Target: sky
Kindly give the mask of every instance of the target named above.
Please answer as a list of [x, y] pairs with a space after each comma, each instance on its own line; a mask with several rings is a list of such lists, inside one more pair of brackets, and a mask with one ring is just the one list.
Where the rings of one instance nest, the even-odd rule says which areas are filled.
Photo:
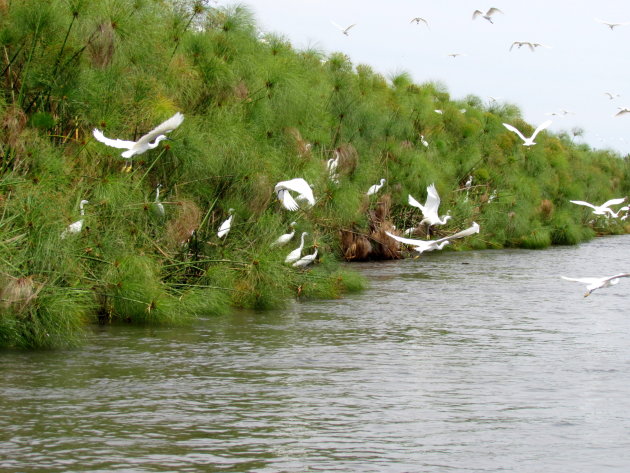
[[[443, 84], [453, 100], [461, 100], [471, 93], [488, 103], [491, 97], [519, 106], [525, 120], [535, 126], [548, 119], [554, 120], [550, 128], [552, 132], [570, 131], [577, 127], [584, 130], [583, 136], [573, 138], [578, 143], [588, 143], [592, 148], [611, 149], [623, 155], [630, 153], [630, 113], [617, 117], [618, 107], [630, 107], [630, 24], [611, 29], [596, 18], [613, 23], [630, 22], [630, 0], [526, 0], [501, 0], [485, 3], [477, 0], [389, 0], [380, 2], [352, 0], [246, 0], [241, 3], [253, 10], [258, 26], [263, 32], [277, 34], [287, 38], [295, 49], [316, 49], [326, 55], [339, 51], [349, 56], [353, 64], [367, 64], [387, 78], [403, 72], [409, 73], [415, 83], [436, 82]], [[503, 11], [492, 16], [493, 24], [480, 17], [471, 19], [475, 9], [486, 11], [493, 6]], [[509, 49], [514, 41], [537, 42], [551, 47], [538, 47], [534, 53], [526, 47]], [[355, 24], [346, 37], [332, 22], [345, 26]], [[410, 23], [415, 16], [425, 18], [430, 25]], [[614, 100], [609, 99], [604, 92], [619, 94]], [[562, 110], [570, 111], [565, 115], [548, 115]], [[451, 52], [463, 54], [455, 58], [450, 57]]]

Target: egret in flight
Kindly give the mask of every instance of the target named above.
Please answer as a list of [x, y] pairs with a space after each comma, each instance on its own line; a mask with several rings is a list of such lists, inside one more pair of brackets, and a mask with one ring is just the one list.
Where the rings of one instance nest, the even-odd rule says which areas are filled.
[[622, 273], [612, 276], [608, 277], [596, 278], [592, 277], [578, 278], [572, 278], [561, 276], [562, 279], [569, 281], [579, 282], [587, 285], [587, 291], [584, 295], [585, 298], [590, 295], [594, 291], [598, 289], [603, 288], [609, 287], [618, 283], [620, 278], [626, 277], [630, 277], [630, 273]]
[[295, 178], [290, 180], [278, 182], [274, 187], [274, 191], [282, 204], [285, 208], [291, 211], [296, 211], [300, 207], [289, 191], [297, 192], [297, 199], [303, 200], [307, 202], [311, 205], [315, 205], [315, 201], [312, 189], [308, 183], [302, 178]]
[[174, 130], [183, 123], [184, 117], [181, 113], [177, 113], [140, 138], [138, 141], [127, 141], [119, 139], [111, 139], [104, 136], [101, 130], [95, 128], [92, 135], [99, 141], [108, 146], [121, 149], [127, 149], [120, 155], [124, 158], [130, 160], [129, 165], [122, 169], [127, 171], [131, 170], [131, 160], [134, 155], [138, 155], [143, 153], [150, 149], [156, 148], [162, 140], [168, 139], [165, 134]]
[[621, 26], [625, 26], [630, 24], [630, 22], [626, 22], [616, 23], [603, 20], [596, 18], [594, 20], [605, 25], [609, 27], [611, 31], [613, 31], [615, 27]]
[[[72, 234], [76, 234], [81, 232], [83, 225], [84, 221], [83, 217], [81, 219], [67, 226], [67, 228], [62, 232], [61, 237], [63, 239]], [[86, 200], [81, 200], [79, 205], [80, 209], [80, 213], [81, 217], [85, 216], [84, 215], [84, 205], [90, 203]]]
[[612, 205], [617, 205], [623, 203], [626, 199], [626, 197], [609, 200], [602, 204], [598, 206], [584, 201], [574, 200], [570, 200], [570, 202], [575, 204], [589, 207], [593, 209], [593, 214], [598, 215], [604, 215], [609, 214], [613, 216], [617, 216], [609, 207]]
[[386, 232], [385, 233], [392, 238], [402, 243], [413, 246], [415, 250], [421, 253], [429, 251], [440, 250], [445, 246], [450, 243], [451, 240], [463, 238], [472, 234], [479, 233], [481, 227], [474, 221], [470, 228], [468, 228], [449, 236], [434, 240], [421, 240], [405, 238]]
[[341, 31], [341, 33], [347, 36], [349, 36], [349, 30], [355, 26], [356, 26], [356, 24], [352, 24], [346, 27], [343, 27], [331, 20], [331, 23]]
[[438, 212], [439, 206], [441, 201], [434, 184], [427, 187], [427, 198], [424, 205], [421, 204], [410, 195], [408, 197], [409, 206], [410, 205], [419, 209], [422, 211], [424, 219], [419, 224], [436, 225], [443, 225], [452, 217], [449, 215], [445, 215], [441, 218], [439, 217]]
[[552, 122], [551, 120], [547, 120], [538, 126], [530, 137], [526, 138], [518, 129], [511, 125], [503, 122], [504, 127], [513, 132], [517, 134], [523, 141], [523, 146], [532, 146], [536, 144], [534, 140], [538, 134], [540, 132], [548, 127]]
[[421, 17], [415, 17], [409, 22], [411, 23], [415, 22], [416, 24], [420, 24], [420, 22], [423, 22], [429, 29], [429, 25], [427, 21], [427, 20]]
[[222, 238], [227, 235], [231, 228], [231, 227], [233, 216], [232, 214], [234, 210], [233, 208], [230, 208], [228, 212], [229, 216], [229, 218], [224, 221], [220, 226], [217, 234], [219, 238]]
[[473, 20], [480, 16], [488, 21], [492, 24], [493, 23], [492, 19], [492, 15], [496, 14], [497, 13], [503, 13], [501, 10], [495, 7], [492, 7], [484, 13], [483, 11], [479, 10], [475, 10], [473, 13], [472, 18]]

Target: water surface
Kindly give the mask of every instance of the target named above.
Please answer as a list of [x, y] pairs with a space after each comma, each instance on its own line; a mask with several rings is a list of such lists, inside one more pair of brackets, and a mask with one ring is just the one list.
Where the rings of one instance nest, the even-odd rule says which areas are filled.
[[340, 300], [294, 303], [286, 310], [261, 313], [244, 312], [200, 321], [191, 329], [108, 327], [96, 329], [85, 347], [64, 352], [0, 352], [0, 471], [49, 472], [85, 471], [374, 472], [630, 472], [630, 280], [583, 298], [584, 285], [562, 280], [558, 276], [602, 276], [629, 271], [630, 236], [600, 238], [585, 245], [538, 251], [516, 250], [436, 253], [402, 261], [355, 265], [372, 281], [369, 291]]

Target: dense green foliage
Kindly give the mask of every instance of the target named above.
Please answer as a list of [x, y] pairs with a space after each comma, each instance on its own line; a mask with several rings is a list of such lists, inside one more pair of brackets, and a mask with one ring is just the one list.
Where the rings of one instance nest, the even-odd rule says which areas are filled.
[[[230, 307], [273, 308], [295, 297], [335, 297], [364, 286], [360, 277], [338, 267], [344, 253], [339, 230], [368, 233], [369, 213], [377, 199], [368, 199], [364, 192], [381, 178], [388, 179], [380, 194], [392, 197], [391, 220], [400, 229], [420, 219], [406, 204], [408, 193], [423, 201], [426, 186], [434, 181], [453, 218], [442, 231], [449, 233], [479, 221], [482, 233], [454, 246], [480, 248], [514, 246], [538, 248], [554, 244], [575, 244], [601, 232], [620, 232], [624, 229], [592, 218], [588, 210], [568, 203], [569, 198], [599, 202], [628, 193], [628, 162], [611, 153], [572, 144], [568, 137], [541, 133], [535, 147], [527, 148], [500, 123], [508, 121], [527, 133], [533, 128], [521, 120], [518, 109], [507, 104], [485, 107], [474, 97], [455, 103], [438, 84], [415, 85], [405, 73], [388, 81], [364, 64], [354, 67], [344, 55], [295, 50], [281, 36], [259, 36], [247, 8], [211, 9], [194, 2], [155, 0], [21, 0], [0, 2], [0, 272], [3, 278], [0, 305], [0, 345], [46, 347], [74, 343], [86, 322], [120, 320], [142, 323], [181, 323], [197, 315], [222, 313]], [[96, 126], [113, 138], [135, 139], [180, 110], [186, 119], [167, 142], [135, 159], [132, 173], [123, 173], [119, 151], [95, 141], [90, 132]], [[320, 257], [311, 270], [297, 270], [282, 263], [290, 247], [270, 249], [270, 243], [297, 219], [297, 232], [307, 231], [307, 253], [316, 243]], [[292, 214], [281, 207], [272, 191], [275, 182], [301, 176], [313, 185], [317, 205]], [[344, 150], [348, 158], [337, 185], [328, 178], [326, 163], [335, 149]], [[87, 199], [83, 232], [60, 239], [65, 226], [78, 219], [79, 200]], [[232, 231], [223, 241], [215, 233], [231, 207], [235, 209]], [[166, 217], [156, 214], [152, 205], [157, 184], [161, 184]], [[461, 186], [471, 174], [475, 184], [467, 194]], [[421, 134], [431, 143], [426, 149], [421, 143]]]

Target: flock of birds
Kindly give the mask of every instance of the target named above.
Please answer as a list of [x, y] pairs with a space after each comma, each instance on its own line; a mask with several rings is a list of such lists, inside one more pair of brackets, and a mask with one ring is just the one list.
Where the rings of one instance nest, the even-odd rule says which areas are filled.
[[[93, 135], [96, 140], [108, 146], [124, 150], [120, 156], [127, 161], [122, 171], [131, 171], [133, 157], [157, 147], [161, 141], [169, 139], [167, 135], [182, 124], [185, 116], [178, 112], [136, 141], [129, 141], [107, 138], [101, 130], [94, 128]], [[316, 205], [312, 187], [302, 177], [278, 182], [273, 189], [282, 207], [290, 211], [297, 211], [301, 204], [311, 206]], [[420, 210], [423, 216], [418, 227], [426, 226], [427, 239], [432, 226], [445, 224], [451, 217], [448, 213], [440, 217], [438, 213], [440, 199], [434, 184], [427, 187], [427, 197], [424, 205], [419, 203], [412, 195], [407, 196], [409, 205]], [[410, 246], [419, 253], [442, 249], [453, 241], [479, 232], [481, 227], [474, 221], [471, 227], [449, 236], [433, 240], [425, 240], [405, 238], [386, 231], [387, 236], [401, 243]], [[593, 214], [626, 220], [630, 207], [624, 206], [615, 213], [610, 207], [624, 202], [625, 198], [610, 200], [601, 205], [596, 205], [583, 201], [571, 201], [572, 203], [593, 208]], [[307, 232], [302, 232], [299, 246], [286, 255], [285, 262], [295, 267], [306, 267], [316, 260], [319, 251], [315, 243], [313, 253], [302, 256]], [[587, 284], [587, 296], [595, 290], [616, 284], [621, 278], [630, 276], [630, 273], [622, 273], [610, 277], [600, 278], [570, 278], [562, 276], [563, 279]], [[553, 122], [548, 120], [538, 126], [529, 138], [511, 124], [503, 123], [504, 127], [518, 136], [523, 142], [523, 146], [534, 146], [537, 135]], [[61, 234], [61, 239], [82, 231], [84, 219], [84, 205], [90, 202], [81, 199], [80, 206], [81, 219], [69, 225]], [[504, 13], [499, 9], [492, 7], [485, 11], [475, 10], [472, 15], [472, 19], [482, 18], [492, 24], [495, 15]], [[339, 161], [339, 155], [335, 150], [335, 157], [328, 160], [326, 166], [329, 177], [334, 183], [339, 183], [339, 177], [336, 171]], [[288, 244], [295, 235], [296, 222], [291, 222], [289, 232], [278, 237], [271, 246], [276, 247]], [[228, 210], [228, 217], [219, 227], [217, 235], [221, 239], [227, 236], [232, 226], [234, 208]], [[539, 43], [524, 41], [514, 41], [509, 49], [527, 47], [533, 52], [538, 47], [550, 47]], [[153, 209], [162, 217], [165, 213], [163, 204], [159, 200], [160, 187], [158, 183]], [[365, 192], [368, 197], [377, 194], [386, 183], [386, 179], [381, 179], [378, 184], [373, 185]], [[332, 22], [346, 37], [349, 33], [356, 23], [344, 27]], [[595, 19], [612, 29], [629, 23], [614, 23]], [[425, 18], [415, 17], [410, 21], [417, 24], [424, 23], [428, 29], [430, 24]], [[630, 113], [630, 109], [619, 107], [618, 116]], [[415, 227], [405, 230], [404, 235], [410, 235], [415, 232]], [[430, 146], [425, 137], [421, 135], [421, 143], [426, 147]], [[605, 92], [611, 101], [620, 95]], [[472, 175], [465, 186], [468, 191], [472, 182]], [[563, 111], [552, 115], [565, 115], [570, 112]], [[460, 53], [454, 53], [449, 55], [456, 58]], [[625, 211], [625, 215], [620, 217], [621, 211]], [[435, 113], [443, 113], [440, 109]]]

